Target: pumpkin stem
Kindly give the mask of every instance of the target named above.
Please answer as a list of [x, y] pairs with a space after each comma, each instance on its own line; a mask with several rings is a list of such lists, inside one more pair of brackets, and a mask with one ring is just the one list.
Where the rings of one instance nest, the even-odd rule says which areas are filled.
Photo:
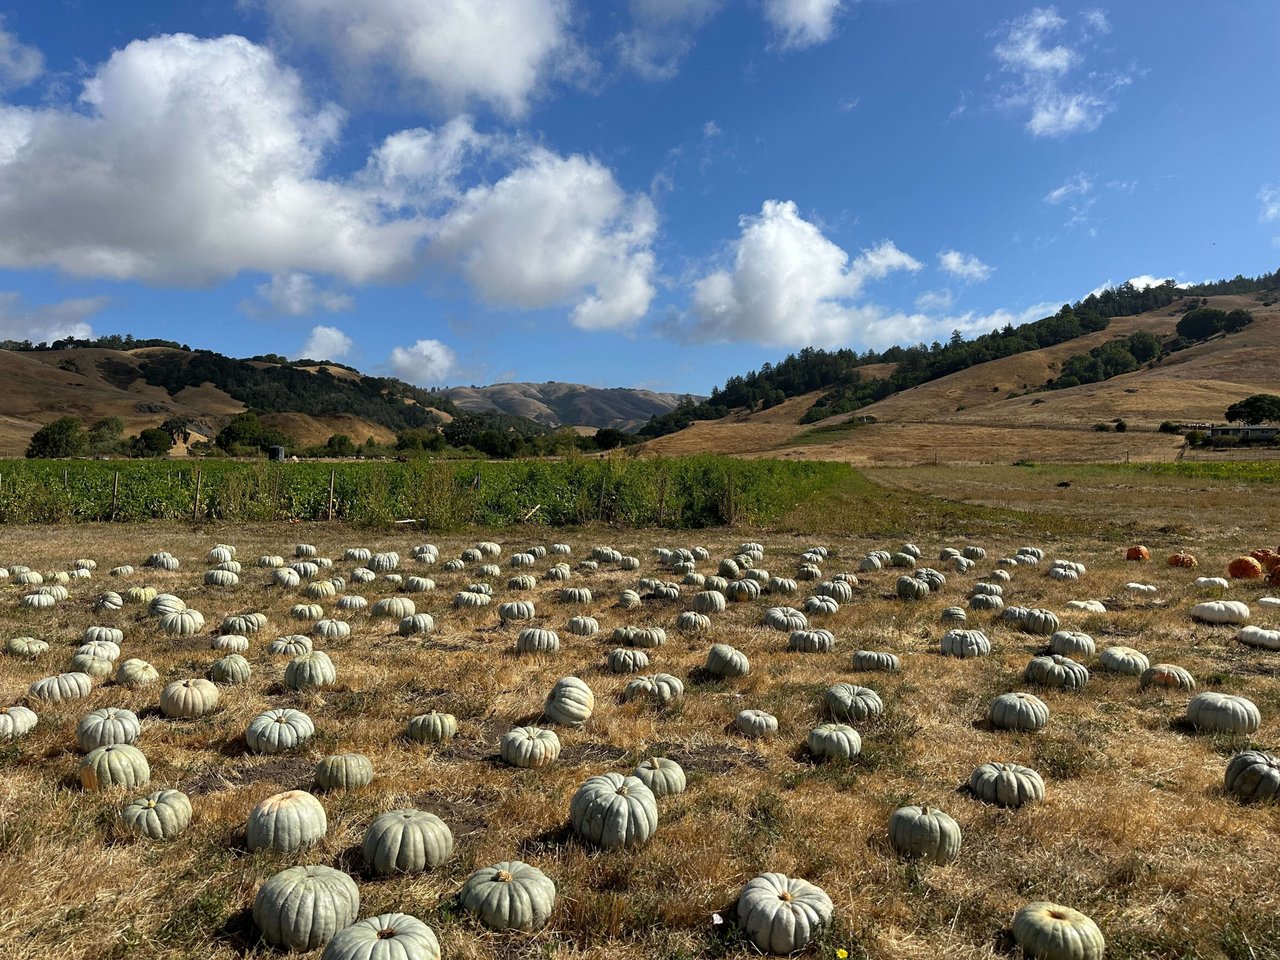
[[494, 877], [497, 882], [507, 883], [512, 882], [513, 878], [511, 873], [504, 869], [499, 869]]
[[791, 902], [793, 898], [792, 894], [788, 891], [785, 890], [779, 893], [779, 899], [785, 902]]
[[383, 928], [376, 933], [377, 939], [383, 940], [394, 938], [397, 932], [394, 928]]

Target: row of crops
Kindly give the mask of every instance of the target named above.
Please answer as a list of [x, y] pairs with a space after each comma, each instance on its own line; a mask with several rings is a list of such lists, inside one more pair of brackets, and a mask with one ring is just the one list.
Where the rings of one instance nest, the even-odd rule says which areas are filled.
[[639, 526], [694, 528], [738, 522], [765, 523], [791, 510], [806, 499], [849, 480], [853, 472], [843, 464], [702, 457], [683, 458], [609, 459], [576, 458], [554, 461], [459, 462], [424, 460], [376, 463], [273, 463], [230, 461], [199, 462], [0, 461], [0, 523], [68, 523], [92, 521], [201, 520], [256, 521], [334, 519], [375, 526], [413, 518], [433, 530], [451, 530], [470, 525], [505, 526], [523, 522], [555, 526], [602, 522]]

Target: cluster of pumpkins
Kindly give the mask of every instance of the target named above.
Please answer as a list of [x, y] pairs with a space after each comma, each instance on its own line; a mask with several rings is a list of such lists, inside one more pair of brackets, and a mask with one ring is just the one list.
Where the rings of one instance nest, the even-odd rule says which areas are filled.
[[[828, 653], [837, 643], [833, 632], [810, 624], [854, 600], [861, 585], [855, 573], [822, 574], [830, 552], [816, 545], [801, 553], [794, 579], [769, 575], [759, 543], [744, 543], [709, 576], [696, 569], [713, 558], [705, 548], [658, 549], [654, 561], [679, 582], [646, 576], [620, 594], [616, 604], [625, 611], [694, 594], [673, 625], [691, 636], [708, 631], [729, 604], [798, 595], [800, 582], [819, 581], [800, 605], [768, 607], [761, 625], [786, 634], [788, 651]], [[288, 868], [262, 883], [254, 902], [253, 917], [267, 942], [292, 949], [325, 948], [326, 958], [380, 957], [379, 945], [392, 940], [405, 958], [440, 956], [435, 933], [417, 918], [395, 913], [358, 921], [360, 892], [351, 876], [315, 864]], [[271, 586], [304, 594], [289, 612], [321, 639], [349, 636], [349, 622], [328, 617], [318, 600], [332, 600], [339, 611], [395, 621], [403, 637], [431, 633], [435, 620], [416, 609], [411, 595], [436, 589], [429, 577], [401, 575], [399, 554], [351, 547], [342, 560], [354, 565], [346, 578], [310, 544], [298, 544], [291, 563], [280, 556], [262, 556]], [[989, 655], [992, 645], [983, 630], [965, 628], [970, 613], [985, 613], [1032, 635], [1048, 637], [1049, 651], [1027, 664], [1027, 683], [1078, 692], [1089, 682], [1089, 668], [1072, 658], [1096, 655], [1092, 637], [1063, 628], [1055, 612], [1004, 605], [1012, 569], [1039, 567], [1046, 559], [1042, 550], [1023, 546], [970, 586], [966, 607], [946, 607], [940, 654], [962, 658]], [[658, 829], [660, 799], [685, 790], [685, 772], [670, 758], [650, 757], [627, 775], [610, 772], [589, 778], [570, 800], [569, 823], [581, 841], [606, 850], [644, 844]], [[806, 947], [833, 916], [827, 893], [805, 880], [767, 872], [745, 885], [738, 903], [738, 923], [754, 945], [764, 952], [786, 954]], [[556, 884], [537, 867], [513, 859], [474, 871], [459, 893], [460, 904], [493, 929], [537, 930], [548, 921], [556, 901]], [[106, 706], [86, 714], [77, 726], [81, 782], [87, 790], [144, 788], [151, 780], [135, 713]], [[441, 865], [453, 851], [449, 826], [425, 810], [392, 810], [376, 818], [365, 833], [364, 860], [374, 873], [420, 871]], [[159, 709], [173, 719], [198, 717], [218, 708], [219, 687], [249, 678], [248, 637], [269, 626], [262, 613], [228, 615], [210, 643], [223, 654], [205, 677], [172, 681], [159, 692]], [[110, 677], [133, 688], [158, 683], [158, 671], [141, 659], [120, 660], [124, 631], [95, 625], [82, 635], [69, 672], [35, 681], [29, 702], [64, 702], [89, 696], [95, 679]], [[1094, 921], [1067, 906], [1036, 902], [1019, 909], [1012, 929], [1028, 955], [1053, 959], [1101, 957], [1105, 942]], [[252, 811], [245, 831], [250, 849], [301, 850], [328, 832], [324, 805], [310, 792], [293, 790], [267, 798]], [[851, 724], [881, 715], [885, 706], [872, 688], [837, 682], [822, 698], [831, 720], [810, 730], [805, 741], [815, 759], [853, 759], [861, 751], [861, 736]], [[667, 673], [648, 673], [648, 651], [666, 643], [661, 626], [626, 626], [615, 629], [607, 668], [631, 676], [621, 696], [667, 705], [684, 697], [683, 681]], [[903, 857], [945, 865], [960, 856], [960, 826], [944, 810], [905, 805], [890, 816], [889, 839]], [[983, 801], [1014, 808], [1044, 799], [1045, 783], [1037, 771], [1015, 763], [979, 764], [968, 781], [970, 794]], [[162, 631], [179, 637], [200, 634], [206, 620], [178, 597], [146, 586], [101, 594], [94, 609], [105, 613], [144, 603]], [[872, 551], [859, 560], [859, 573], [901, 569], [893, 591], [904, 603], [944, 591], [947, 574], [923, 565], [920, 548], [906, 543], [894, 551]], [[191, 822], [193, 805], [178, 789], [142, 795], [122, 808], [123, 823], [147, 838], [177, 837]], [[1191, 697], [1186, 718], [1195, 729], [1248, 735], [1260, 727], [1260, 712], [1247, 698], [1209, 692]], [[303, 691], [333, 684], [337, 667], [307, 634], [289, 634], [270, 641], [269, 654], [289, 656], [285, 686]], [[244, 735], [254, 753], [274, 754], [298, 748], [316, 733], [312, 719], [297, 709], [271, 709], [252, 719]], [[1224, 779], [1227, 790], [1246, 801], [1280, 798], [1280, 758], [1246, 750], [1229, 760]], [[1099, 656], [1103, 670], [1138, 677], [1141, 687], [1192, 692], [1195, 678], [1177, 664], [1151, 664], [1140, 651], [1112, 645]], [[557, 760], [561, 745], [554, 729], [517, 725], [500, 738], [500, 758], [513, 766], [538, 769]], [[511, 554], [508, 591], [533, 590], [537, 561], [551, 559], [542, 580], [570, 581], [572, 547], [559, 543]], [[552, 686], [543, 710], [549, 723], [578, 727], [591, 720], [596, 696], [583, 680], [569, 675]], [[1247, 625], [1251, 613], [1243, 602], [1215, 599], [1194, 605], [1190, 616], [1205, 623], [1238, 625], [1240, 642], [1280, 650], [1280, 632]], [[994, 697], [988, 718], [995, 729], [1033, 732], [1047, 725], [1049, 707], [1030, 692]], [[434, 545], [415, 546], [410, 558], [421, 566], [498, 577], [501, 546], [485, 541], [442, 563]], [[41, 574], [21, 566], [0, 571], [0, 579], [35, 588], [20, 603], [35, 595], [67, 600], [66, 583], [93, 577], [94, 561], [77, 560], [70, 571]], [[320, 790], [360, 788], [374, 779], [369, 758], [351, 752], [323, 758], [314, 778]], [[458, 734], [456, 717], [435, 711], [410, 718], [405, 735], [418, 742], [442, 742]], [[219, 543], [209, 552], [205, 586], [233, 588], [243, 573], [233, 546]], [[744, 676], [752, 669], [745, 653], [717, 642], [708, 649], [706, 670], [726, 680]], [[577, 566], [580, 573], [639, 570], [641, 561], [608, 547], [595, 547]], [[519, 654], [554, 654], [560, 647], [556, 631], [533, 625], [520, 628], [514, 647]], [[39, 717], [29, 706], [0, 707], [0, 740], [18, 739], [34, 728]], [[943, 550], [938, 561], [954, 574], [974, 573], [987, 555], [979, 546]], [[733, 723], [745, 736], [775, 737], [779, 721], [763, 710], [743, 709]], [[854, 670], [897, 672], [902, 666], [893, 653], [860, 649], [853, 656]], [[1280, 554], [1230, 564], [1231, 579], [1255, 579], [1280, 567]], [[480, 581], [456, 593], [452, 605], [460, 611], [490, 606], [494, 589]], [[497, 606], [500, 622], [518, 624], [538, 617], [531, 600], [511, 600]], [[8, 655], [35, 659], [48, 651], [47, 641], [15, 636], [5, 643]], [[380, 580], [398, 591], [370, 605], [347, 586]], [[1054, 580], [1077, 581], [1088, 572], [1079, 562], [1054, 560], [1045, 571]], [[557, 599], [570, 606], [593, 603], [588, 586], [564, 586]], [[589, 637], [599, 632], [599, 622], [585, 614], [568, 618], [569, 633]], [[178, 570], [178, 558], [157, 552], [144, 565], [159, 571]], [[1231, 586], [1225, 578], [1200, 578], [1196, 587], [1220, 594]], [[1096, 599], [1068, 602], [1067, 607], [1084, 612], [1106, 612]], [[1195, 558], [1175, 553], [1170, 566], [1194, 568]], [[1130, 582], [1133, 594], [1150, 595], [1154, 585]], [[1129, 560], [1149, 560], [1149, 550], [1128, 550]], [[125, 565], [110, 572], [123, 579], [135, 572]], [[1280, 607], [1280, 600], [1262, 598], [1262, 607]]]

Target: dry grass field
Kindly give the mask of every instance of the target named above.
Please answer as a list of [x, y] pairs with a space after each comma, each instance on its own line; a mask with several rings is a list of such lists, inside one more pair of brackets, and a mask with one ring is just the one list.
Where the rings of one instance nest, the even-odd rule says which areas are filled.
[[[491, 531], [450, 538], [310, 525], [0, 528], [0, 562], [61, 571], [83, 556], [99, 563], [92, 580], [71, 580], [71, 598], [50, 611], [20, 611], [16, 585], [0, 586], [0, 633], [48, 638], [51, 650], [35, 662], [0, 656], [0, 704], [32, 703], [41, 719], [29, 737], [0, 747], [0, 956], [31, 959], [268, 957], [248, 914], [257, 887], [276, 871], [301, 862], [337, 866], [358, 881], [362, 916], [398, 910], [421, 917], [437, 931], [446, 957], [700, 958], [753, 956], [730, 922], [742, 884], [766, 869], [809, 879], [831, 894], [837, 920], [816, 948], [817, 957], [930, 958], [1018, 957], [1008, 931], [1013, 911], [1030, 899], [1063, 902], [1093, 916], [1107, 937], [1109, 958], [1280, 958], [1280, 807], [1245, 806], [1223, 793], [1223, 767], [1247, 739], [1197, 735], [1181, 722], [1189, 694], [1139, 692], [1137, 678], [1106, 675], [1091, 658], [1092, 681], [1081, 694], [1036, 690], [1052, 712], [1047, 728], [1033, 735], [994, 731], [985, 718], [993, 696], [1024, 688], [1022, 670], [1043, 642], [972, 612], [993, 643], [991, 657], [960, 661], [939, 656], [940, 614], [1019, 545], [1033, 541], [1048, 552], [1044, 566], [1013, 569], [1007, 602], [1057, 611], [1066, 626], [1189, 669], [1202, 689], [1246, 694], [1261, 708], [1263, 727], [1247, 743], [1280, 747], [1280, 655], [1239, 645], [1232, 629], [1192, 623], [1193, 577], [1223, 574], [1231, 556], [1276, 541], [1263, 539], [1275, 508], [1218, 491], [1216, 516], [1186, 513], [1162, 535], [1153, 510], [1133, 513], [1156, 561], [1126, 564], [1115, 531], [1128, 523], [1123, 507], [1074, 478], [1071, 491], [1088, 490], [1051, 539], [1028, 540], [1039, 520], [974, 523], [989, 558], [921, 603], [894, 599], [895, 571], [861, 575], [854, 601], [811, 623], [835, 631], [834, 653], [787, 653], [787, 635], [760, 626], [765, 608], [806, 596], [730, 604], [707, 635], [683, 636], [673, 625], [692, 595], [622, 611], [616, 597], [641, 576], [660, 576], [654, 546], [706, 546], [705, 574], [746, 539], [763, 541], [769, 571], [790, 577], [811, 542], [831, 548], [825, 574], [854, 570], [865, 551], [914, 539], [932, 567], [941, 548], [968, 541], [905, 525], [896, 539], [866, 538], [854, 517], [832, 512], [825, 535], [757, 531]], [[437, 621], [429, 638], [399, 638], [393, 622], [352, 615], [350, 639], [316, 642], [337, 665], [337, 684], [314, 694], [283, 687], [284, 658], [267, 655], [269, 640], [309, 628], [288, 616], [300, 593], [264, 586], [270, 572], [251, 566], [260, 554], [291, 554], [297, 541], [312, 543], [346, 576], [356, 564], [338, 559], [349, 545], [401, 552], [403, 572], [434, 577], [438, 589], [412, 598]], [[122, 656], [150, 660], [165, 681], [205, 675], [218, 654], [209, 642], [225, 614], [261, 610], [270, 626], [251, 638], [249, 683], [222, 687], [219, 710], [199, 720], [168, 720], [157, 708], [160, 685], [133, 691], [99, 680], [87, 700], [42, 707], [27, 696], [32, 681], [65, 670], [84, 628], [98, 622], [125, 630]], [[567, 825], [569, 799], [583, 779], [658, 755], [678, 760], [688, 773], [688, 791], [661, 800], [655, 838], [637, 851], [596, 852], [575, 839]], [[600, 542], [642, 559], [640, 572], [574, 573], [595, 595], [587, 608], [558, 603], [559, 585], [542, 580], [527, 596], [562, 641], [558, 655], [516, 656], [516, 625], [500, 626], [496, 603], [509, 598], [507, 558], [527, 544], [570, 541], [575, 564]], [[309, 789], [318, 759], [351, 750], [369, 756], [377, 778], [360, 791], [319, 793], [330, 823], [325, 840], [297, 854], [247, 853], [244, 825], [253, 806], [278, 790]], [[455, 904], [460, 884], [473, 868], [514, 857], [537, 865], [557, 883], [559, 899], [549, 926], [537, 934], [491, 934]], [[76, 723], [90, 708], [123, 705], [143, 718], [139, 745], [152, 765], [149, 791], [87, 793], [77, 781]], [[427, 873], [380, 878], [365, 870], [359, 849], [365, 828], [378, 812], [408, 806], [430, 811], [450, 825], [456, 844], [448, 864]], [[562, 676], [580, 676], [596, 693], [596, 713], [583, 729], [557, 728], [564, 751], [542, 771], [507, 768], [497, 757], [497, 738], [513, 725], [538, 721], [548, 689]], [[873, 687], [885, 700], [884, 717], [859, 724], [864, 750], [854, 762], [814, 763], [803, 746], [807, 732], [824, 719], [822, 691], [840, 680]], [[651, 668], [685, 680], [684, 702], [664, 710], [618, 698], [628, 678], [604, 670], [613, 627], [660, 624], [669, 639], [651, 654]], [[895, 857], [886, 837], [889, 812], [906, 802], [941, 806], [963, 827], [961, 858], [949, 867], [914, 867]], [[180, 595], [208, 619], [204, 636], [174, 641], [137, 607], [95, 615], [92, 601], [103, 591], [140, 583]], [[481, 576], [414, 564], [409, 548], [435, 541], [443, 560], [488, 537], [503, 545], [493, 607], [458, 613], [451, 596]], [[988, 759], [1026, 763], [1045, 776], [1046, 801], [1013, 811], [983, 804], [960, 789], [974, 767]], [[132, 797], [164, 786], [186, 791], [195, 809], [192, 827], [170, 843], [136, 839], [123, 830], [118, 811]], [[287, 705], [310, 714], [318, 734], [301, 752], [272, 757], [249, 754], [243, 731], [258, 712]], [[1056, 513], [1038, 477], [1003, 499], [976, 489], [983, 477], [951, 471], [958, 499]], [[216, 542], [234, 543], [246, 570], [235, 589], [203, 587], [204, 556]], [[458, 716], [459, 737], [440, 747], [406, 740], [408, 718], [435, 708]], [[738, 681], [715, 680], [703, 670], [709, 645], [718, 640], [748, 653], [752, 672]], [[748, 741], [731, 727], [741, 708], [763, 708], [780, 721], [776, 740]], [[859, 649], [894, 651], [903, 661], [901, 673], [854, 673], [850, 656]], [[1085, 562], [1089, 572], [1077, 583], [1049, 580], [1044, 567], [1054, 556]], [[1251, 602], [1254, 623], [1274, 626], [1274, 612], [1253, 605], [1265, 588], [1237, 583], [1230, 595]], [[1168, 569], [1162, 558], [1190, 544], [1201, 560], [1198, 571]], [[140, 561], [161, 548], [181, 558], [176, 574], [144, 569]], [[563, 629], [569, 615], [592, 613], [602, 632], [586, 639]], [[373, 601], [396, 589], [382, 579], [346, 588]], [[1067, 600], [1103, 599], [1107, 614], [1071, 614]], [[1133, 579], [1158, 585], [1155, 596], [1140, 600], [1124, 588]], [[942, 472], [913, 485], [947, 493]], [[106, 571], [127, 562], [138, 570], [122, 582]], [[1170, 484], [1170, 506], [1191, 492]]]

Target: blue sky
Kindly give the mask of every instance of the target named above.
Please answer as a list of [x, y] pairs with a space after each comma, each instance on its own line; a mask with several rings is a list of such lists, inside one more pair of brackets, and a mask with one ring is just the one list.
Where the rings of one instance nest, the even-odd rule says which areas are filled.
[[883, 348], [1034, 319], [1102, 285], [1132, 278], [1195, 280], [1269, 271], [1280, 261], [1280, 135], [1275, 124], [1280, 6], [1270, 0], [1126, 2], [1115, 6], [907, 0], [433, 0], [243, 0], [109, 4], [75, 0], [15, 0], [0, 20], [0, 337], [40, 339], [91, 332], [166, 337], [240, 356], [269, 352], [330, 358], [427, 386], [546, 379], [697, 392], [805, 345]]

